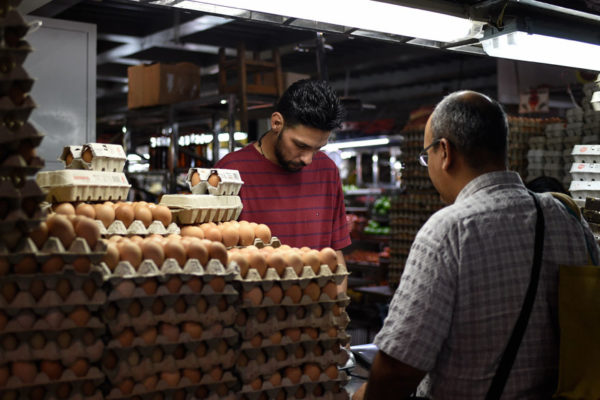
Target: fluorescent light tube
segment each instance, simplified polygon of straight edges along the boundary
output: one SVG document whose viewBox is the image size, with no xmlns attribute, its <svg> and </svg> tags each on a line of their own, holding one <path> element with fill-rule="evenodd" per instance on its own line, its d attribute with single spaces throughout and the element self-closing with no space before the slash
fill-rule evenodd
<svg viewBox="0 0 600 400">
<path fill-rule="evenodd" d="M 514 31 L 507 34 L 501 35 L 480 41 L 484 50 L 489 55 L 495 57 L 542 63 L 600 71 L 600 46 L 585 42 L 578 41 L 537 34 L 531 34 L 521 31 Z"/>
<path fill-rule="evenodd" d="M 389 138 L 379 138 L 375 139 L 370 139 L 351 141 L 344 142 L 330 143 L 320 149 L 323 151 L 333 151 L 341 149 L 367 147 L 388 145 L 390 141 Z"/>
<path fill-rule="evenodd" d="M 224 0 L 201 0 L 193 1 L 187 0 L 188 8 L 190 3 L 196 2 L 259 12 L 344 26 L 361 29 L 444 42 L 451 42 L 472 37 L 475 30 L 473 22 L 469 19 L 372 0 Z"/>
</svg>

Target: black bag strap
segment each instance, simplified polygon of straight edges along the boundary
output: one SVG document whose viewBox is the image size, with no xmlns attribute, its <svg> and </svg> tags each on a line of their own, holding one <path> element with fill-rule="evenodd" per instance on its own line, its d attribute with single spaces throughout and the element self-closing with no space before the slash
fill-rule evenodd
<svg viewBox="0 0 600 400">
<path fill-rule="evenodd" d="M 543 250 L 545 223 L 543 214 L 538 200 L 534 193 L 529 192 L 533 198 L 537 212 L 535 237 L 534 254 L 531 277 L 522 308 L 517 321 L 510 338 L 499 363 L 496 373 L 486 396 L 486 400 L 493 400 L 500 399 L 514 362 L 521 342 L 524 335 L 533 306 L 538 286 Z"/>
</svg>

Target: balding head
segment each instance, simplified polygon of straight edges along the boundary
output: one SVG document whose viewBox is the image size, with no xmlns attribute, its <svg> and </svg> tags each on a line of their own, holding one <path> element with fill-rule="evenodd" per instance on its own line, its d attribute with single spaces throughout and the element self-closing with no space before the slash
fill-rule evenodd
<svg viewBox="0 0 600 400">
<path fill-rule="evenodd" d="M 459 91 L 446 96 L 436 107 L 430 119 L 430 125 L 433 141 L 444 137 L 453 145 L 464 158 L 468 166 L 475 170 L 485 169 L 494 166 L 505 168 L 507 164 L 507 147 L 508 125 L 506 115 L 499 103 L 480 93 L 472 91 Z"/>
</svg>

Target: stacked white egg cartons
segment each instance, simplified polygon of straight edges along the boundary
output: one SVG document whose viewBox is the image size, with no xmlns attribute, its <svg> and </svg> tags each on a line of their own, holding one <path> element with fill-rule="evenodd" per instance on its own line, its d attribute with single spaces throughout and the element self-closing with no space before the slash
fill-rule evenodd
<svg viewBox="0 0 600 400">
<path fill-rule="evenodd" d="M 29 94 L 34 83 L 21 66 L 32 49 L 23 38 L 29 27 L 15 8 L 20 1 L 3 1 L 0 5 L 0 125 L 0 399 L 22 398 L 31 399 L 54 398 L 102 398 L 98 388 L 105 376 L 94 365 L 102 357 L 103 345 L 100 339 L 104 327 L 94 315 L 105 299 L 101 289 L 101 277 L 91 265 L 102 257 L 103 245 L 94 234 L 93 220 L 70 221 L 66 218 L 48 219 L 47 225 L 40 204 L 46 197 L 34 180 L 27 179 L 45 165 L 35 152 L 43 136 L 27 121 L 35 105 Z"/>
<path fill-rule="evenodd" d="M 527 177 L 527 172 L 528 160 L 527 155 L 529 148 L 529 143 L 530 133 L 527 129 L 526 118 L 510 116 L 508 118 L 509 127 L 508 148 L 508 152 L 509 170 L 518 172 L 524 181 Z"/>
<path fill-rule="evenodd" d="M 548 123 L 545 128 L 546 144 L 543 153 L 543 175 L 556 178 L 558 180 L 562 183 L 567 185 L 570 180 L 570 176 L 565 171 L 565 161 L 564 152 L 566 147 L 565 145 L 565 141 L 567 137 L 567 130 L 565 124 L 562 122 L 557 122 L 553 123 Z M 565 176 L 567 180 L 565 184 Z"/>
<path fill-rule="evenodd" d="M 571 195 L 580 207 L 584 207 L 586 198 L 600 198 L 600 145 L 575 145 L 572 151 L 574 162 L 571 168 L 572 181 L 569 190 Z"/>
<path fill-rule="evenodd" d="M 342 386 L 348 381 L 345 373 L 339 372 L 338 367 L 345 364 L 348 356 L 342 349 L 349 339 L 344 330 L 350 320 L 344 310 L 350 301 L 345 293 L 338 294 L 337 286 L 349 274 L 343 265 L 338 265 L 335 251 L 328 247 L 320 251 L 304 248 L 298 249 L 283 245 L 278 248 L 269 246 L 259 249 L 254 246 L 229 251 L 231 263 L 239 268 L 239 273 L 236 277 L 242 300 L 235 323 L 241 337 L 240 352 L 237 362 L 237 370 L 242 386 L 240 392 L 242 400 L 301 398 L 324 399 L 347 399 L 348 395 Z"/>
<path fill-rule="evenodd" d="M 527 163 L 527 173 L 526 180 L 529 181 L 541 176 L 562 176 L 563 171 L 561 162 L 562 158 L 562 136 L 564 133 L 564 125 L 557 119 L 524 118 L 520 118 L 524 124 L 523 128 L 525 133 L 529 136 L 528 140 Z"/>
</svg>

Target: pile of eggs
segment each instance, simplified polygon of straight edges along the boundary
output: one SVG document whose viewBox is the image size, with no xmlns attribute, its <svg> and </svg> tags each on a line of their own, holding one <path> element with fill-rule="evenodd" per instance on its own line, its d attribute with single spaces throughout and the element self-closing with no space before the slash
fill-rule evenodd
<svg viewBox="0 0 600 400">
<path fill-rule="evenodd" d="M 228 221 L 220 223 L 209 222 L 195 226 L 192 225 L 181 227 L 181 236 L 190 236 L 202 239 L 207 239 L 212 241 L 221 242 L 228 248 L 236 246 L 249 246 L 254 245 L 255 239 L 259 239 L 264 244 L 270 244 L 272 236 L 270 228 L 266 225 L 245 221 Z"/>
<path fill-rule="evenodd" d="M 98 387 L 105 379 L 98 366 L 105 348 L 101 338 L 105 328 L 98 317 L 100 308 L 104 305 L 106 297 L 102 287 L 102 275 L 92 264 L 102 256 L 91 251 L 101 248 L 99 231 L 95 222 L 87 217 L 77 216 L 52 215 L 29 234 L 28 245 L 15 254 L 0 260 L 0 347 L 2 355 L 0 366 L 0 385 L 6 398 L 40 399 L 53 397 L 61 399 L 78 397 L 93 398 L 102 396 Z"/>
</svg>

